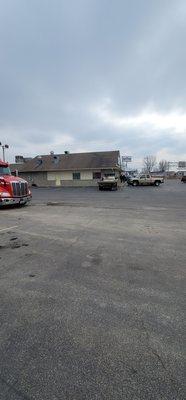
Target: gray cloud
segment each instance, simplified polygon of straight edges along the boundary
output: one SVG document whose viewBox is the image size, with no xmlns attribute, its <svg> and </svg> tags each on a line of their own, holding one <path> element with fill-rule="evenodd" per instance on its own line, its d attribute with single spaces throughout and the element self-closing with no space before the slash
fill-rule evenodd
<svg viewBox="0 0 186 400">
<path fill-rule="evenodd" d="M 0 27 L 0 141 L 8 142 L 11 147 L 9 153 L 10 160 L 15 153 L 34 154 L 47 152 L 51 149 L 60 152 L 67 148 L 72 151 L 120 148 L 122 152 L 130 152 L 138 160 L 147 153 L 165 154 L 169 157 L 186 158 L 185 144 L 186 132 L 177 130 L 175 136 L 173 127 L 166 129 L 160 126 L 154 130 L 154 126 L 126 126 L 122 129 L 111 123 L 104 124 L 93 110 L 108 98 L 111 103 L 110 109 L 113 114 L 124 118 L 141 115 L 149 107 L 161 115 L 169 115 L 173 112 L 178 115 L 176 120 L 178 125 L 180 113 L 186 115 L 186 93 L 184 85 L 186 62 L 186 56 L 184 51 L 186 30 L 185 24 L 186 12 L 186 0 L 158 0 L 154 1 L 142 0 L 110 0 L 73 0 L 69 1 L 57 0 L 44 0 L 28 2 L 21 0 L 1 0 Z"/>
</svg>

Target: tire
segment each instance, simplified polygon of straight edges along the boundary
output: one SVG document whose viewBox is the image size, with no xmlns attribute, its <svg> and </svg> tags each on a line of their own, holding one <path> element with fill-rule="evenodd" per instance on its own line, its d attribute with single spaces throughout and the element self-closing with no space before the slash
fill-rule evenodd
<svg viewBox="0 0 186 400">
<path fill-rule="evenodd" d="M 160 184 L 160 181 L 155 181 L 154 184 L 157 188 Z"/>
<path fill-rule="evenodd" d="M 134 186 L 138 186 L 139 184 L 139 182 L 137 181 L 133 181 L 132 185 Z"/>
<path fill-rule="evenodd" d="M 25 207 L 29 204 L 26 202 L 25 203 L 21 203 L 20 205 L 20 203 L 16 206 L 21 208 L 24 207 Z"/>
</svg>

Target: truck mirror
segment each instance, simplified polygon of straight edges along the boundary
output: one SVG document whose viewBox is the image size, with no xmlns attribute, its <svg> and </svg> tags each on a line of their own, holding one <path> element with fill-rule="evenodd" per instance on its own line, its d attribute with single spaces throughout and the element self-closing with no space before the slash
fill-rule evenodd
<svg viewBox="0 0 186 400">
<path fill-rule="evenodd" d="M 11 172 L 12 175 L 16 177 L 18 176 L 18 170 L 15 170 Z"/>
</svg>

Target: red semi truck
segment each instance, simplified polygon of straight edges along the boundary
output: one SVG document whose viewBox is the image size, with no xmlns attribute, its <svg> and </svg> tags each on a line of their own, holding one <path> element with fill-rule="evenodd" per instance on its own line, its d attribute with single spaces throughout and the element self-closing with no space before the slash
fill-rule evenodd
<svg viewBox="0 0 186 400">
<path fill-rule="evenodd" d="M 0 160 L 0 207 L 7 205 L 11 205 L 15 204 L 19 205 L 23 205 L 30 201 L 32 196 L 30 191 L 28 187 L 28 183 L 26 181 L 19 177 L 12 175 L 9 167 L 8 163 L 5 162 Z"/>
</svg>

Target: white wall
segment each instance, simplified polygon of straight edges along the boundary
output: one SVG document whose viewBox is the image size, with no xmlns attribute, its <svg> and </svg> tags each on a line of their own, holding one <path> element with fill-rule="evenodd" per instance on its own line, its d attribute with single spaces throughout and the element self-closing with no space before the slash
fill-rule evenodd
<svg viewBox="0 0 186 400">
<path fill-rule="evenodd" d="M 61 185 L 61 181 L 69 181 L 73 180 L 73 172 L 71 171 L 64 171 L 60 172 L 60 171 L 58 172 L 48 172 L 47 175 L 47 180 L 56 181 L 56 185 L 58 186 Z M 93 179 L 93 175 L 92 171 L 78 171 L 76 172 L 80 172 L 81 176 L 81 180 L 91 180 Z"/>
<path fill-rule="evenodd" d="M 80 171 L 81 175 L 81 180 L 92 180 L 93 179 L 93 175 L 92 171 Z"/>
<path fill-rule="evenodd" d="M 70 171 L 66 171 L 61 173 L 62 177 L 61 179 L 67 181 L 68 180 L 72 180 L 72 172 Z"/>
<path fill-rule="evenodd" d="M 60 186 L 61 184 L 61 176 L 62 176 L 61 172 L 47 172 L 47 180 L 50 181 L 55 181 L 56 186 Z"/>
</svg>

